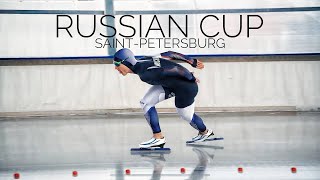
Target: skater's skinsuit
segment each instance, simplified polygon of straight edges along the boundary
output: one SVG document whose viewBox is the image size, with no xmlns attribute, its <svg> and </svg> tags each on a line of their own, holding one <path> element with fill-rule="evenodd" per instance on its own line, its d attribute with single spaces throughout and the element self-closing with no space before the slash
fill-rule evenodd
<svg viewBox="0 0 320 180">
<path fill-rule="evenodd" d="M 138 60 L 136 64 L 130 68 L 134 73 L 138 75 L 143 82 L 153 85 L 140 102 L 145 114 L 145 116 L 153 131 L 153 133 L 157 133 L 161 132 L 157 112 L 155 108 L 155 105 L 160 102 L 171 97 L 175 96 L 175 105 L 181 118 L 187 121 L 194 128 L 202 132 L 206 130 L 206 127 L 201 118 L 194 113 L 194 101 L 198 91 L 198 86 L 196 82 L 196 79 L 191 72 L 182 66 L 172 61 L 167 59 L 180 60 L 186 61 L 194 67 L 196 67 L 196 61 L 182 54 L 169 51 L 170 52 L 161 53 L 161 56 L 167 58 L 155 57 L 144 57 Z"/>
</svg>

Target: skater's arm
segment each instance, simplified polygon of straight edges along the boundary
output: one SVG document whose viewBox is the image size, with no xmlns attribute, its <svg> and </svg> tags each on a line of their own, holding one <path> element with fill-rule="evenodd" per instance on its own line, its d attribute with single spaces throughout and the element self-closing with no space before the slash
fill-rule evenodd
<svg viewBox="0 0 320 180">
<path fill-rule="evenodd" d="M 167 68 L 163 69 L 162 76 L 165 77 L 176 77 L 185 79 L 191 81 L 195 82 L 196 80 L 196 79 L 193 74 L 193 73 L 190 72 L 186 69 L 182 67 L 176 66 L 175 66 L 171 68 Z"/>
<path fill-rule="evenodd" d="M 200 69 L 204 68 L 204 66 L 202 62 L 197 59 L 194 59 L 188 56 L 177 52 L 172 51 L 169 51 L 161 53 L 160 52 L 161 56 L 161 57 L 171 60 L 180 60 L 186 62 L 192 66 L 193 67 Z"/>
<path fill-rule="evenodd" d="M 195 62 L 195 60 L 186 55 L 176 52 L 172 51 L 168 51 L 166 52 L 160 53 L 161 57 L 163 57 L 167 59 L 174 60 L 180 60 L 188 63 L 194 67 L 196 67 L 193 65 L 197 65 L 193 62 Z"/>
</svg>

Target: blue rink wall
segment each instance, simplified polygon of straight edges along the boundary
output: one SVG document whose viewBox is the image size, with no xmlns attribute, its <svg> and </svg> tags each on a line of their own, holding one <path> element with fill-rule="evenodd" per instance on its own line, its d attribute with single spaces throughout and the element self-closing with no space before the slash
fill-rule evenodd
<svg viewBox="0 0 320 180">
<path fill-rule="evenodd" d="M 119 19 L 126 14 L 132 14 L 134 20 L 129 20 L 125 22 L 135 27 L 139 27 L 139 14 L 143 15 L 142 31 L 146 31 L 154 14 L 158 17 L 166 36 L 168 32 L 168 13 L 183 26 L 185 16 L 184 12 L 188 12 L 188 37 L 205 39 L 199 28 L 199 24 L 202 18 L 209 14 L 214 14 L 221 20 L 205 24 L 204 27 L 208 33 L 221 32 L 217 38 L 224 38 L 226 48 L 168 48 L 186 54 L 201 55 L 213 57 L 217 55 L 262 55 L 285 54 L 320 54 L 319 13 L 320 2 L 316 0 L 305 0 L 262 1 L 258 3 L 248 0 L 237 3 L 233 1 L 195 1 L 191 0 L 181 1 L 109 1 L 44 1 L 38 2 L 26 1 L 0 1 L 0 60 L 14 58 L 22 61 L 35 58 L 68 58 L 73 59 L 79 57 L 102 57 L 111 56 L 117 48 L 97 48 L 96 40 L 100 33 L 110 33 L 102 26 L 96 26 L 96 32 L 92 37 L 84 38 L 77 34 L 76 22 L 77 14 L 80 14 L 80 26 L 83 33 L 90 33 L 93 27 L 92 20 L 92 14 L 96 14 L 97 19 L 104 14 L 114 14 L 116 18 L 112 21 L 119 32 L 130 33 L 130 29 L 119 25 Z M 13 112 L 53 111 L 139 108 L 139 101 L 150 86 L 141 82 L 137 76 L 122 77 L 115 71 L 112 64 L 83 64 L 79 65 L 54 65 L 0 66 L 0 113 Z M 193 70 L 201 80 L 199 92 L 196 101 L 196 106 L 209 109 L 222 110 L 257 110 L 261 109 L 278 110 L 320 110 L 320 61 L 279 61 L 243 62 L 205 62 L 205 70 Z M 57 14 L 69 14 L 74 23 L 70 30 L 72 38 L 62 30 L 58 39 L 56 32 Z M 258 30 L 252 30 L 249 39 L 246 35 L 246 17 L 250 14 L 257 14 L 263 18 L 263 26 Z M 228 38 L 222 34 L 222 15 L 226 15 L 228 22 L 227 31 L 234 34 L 239 29 L 239 16 L 243 16 L 243 31 L 237 38 Z M 131 49 L 138 55 L 152 55 L 169 49 L 166 48 L 153 48 L 133 46 Z M 162 108 L 175 108 L 172 100 L 158 104 Z M 172 28 L 172 37 L 182 38 L 180 31 L 176 28 Z M 150 32 L 149 37 L 157 37 L 161 36 L 160 32 Z M 259 23 L 259 19 L 253 19 L 252 24 Z M 60 21 L 67 26 L 69 21 Z M 134 39 L 140 39 L 137 34 Z M 120 38 L 118 34 L 115 38 Z"/>
</svg>

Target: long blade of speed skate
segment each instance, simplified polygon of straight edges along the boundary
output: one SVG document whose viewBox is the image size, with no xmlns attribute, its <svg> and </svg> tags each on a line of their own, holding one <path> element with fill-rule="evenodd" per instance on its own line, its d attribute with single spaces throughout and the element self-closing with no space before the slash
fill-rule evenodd
<svg viewBox="0 0 320 180">
<path fill-rule="evenodd" d="M 154 152 L 167 151 L 171 151 L 171 149 L 169 148 L 131 148 L 131 152 L 135 151 L 136 153 L 136 151 L 141 152 L 156 151 Z"/>
<path fill-rule="evenodd" d="M 225 138 L 221 137 L 217 137 L 219 138 L 209 138 L 204 141 L 198 142 L 194 140 L 188 141 L 186 141 L 187 144 L 192 143 L 199 143 L 203 142 L 210 141 L 223 140 Z"/>
<path fill-rule="evenodd" d="M 210 141 L 221 140 L 225 139 L 222 137 L 219 137 L 215 138 L 209 138 L 204 141 Z"/>
<path fill-rule="evenodd" d="M 131 155 L 140 154 L 169 154 L 171 153 L 171 149 L 169 148 L 151 148 L 153 149 L 149 148 L 151 149 L 147 148 L 132 148 L 131 151 Z"/>
</svg>

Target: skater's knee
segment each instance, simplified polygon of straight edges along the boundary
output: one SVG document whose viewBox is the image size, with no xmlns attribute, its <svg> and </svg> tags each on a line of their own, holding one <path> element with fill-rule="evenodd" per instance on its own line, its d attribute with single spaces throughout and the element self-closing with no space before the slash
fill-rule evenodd
<svg viewBox="0 0 320 180">
<path fill-rule="evenodd" d="M 141 100 L 140 103 L 141 108 L 143 109 L 144 113 L 147 113 L 150 108 L 155 106 L 156 105 L 143 100 Z"/>
<path fill-rule="evenodd" d="M 184 120 L 190 123 L 192 120 L 192 116 L 190 117 L 189 115 L 185 114 L 180 114 L 179 112 L 180 117 Z"/>
<path fill-rule="evenodd" d="M 189 124 L 192 121 L 194 113 L 194 103 L 184 108 L 177 108 L 177 111 L 180 116 L 183 120 L 186 120 Z"/>
</svg>

